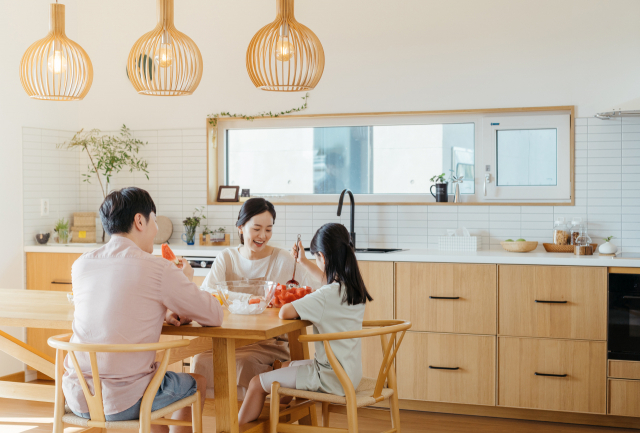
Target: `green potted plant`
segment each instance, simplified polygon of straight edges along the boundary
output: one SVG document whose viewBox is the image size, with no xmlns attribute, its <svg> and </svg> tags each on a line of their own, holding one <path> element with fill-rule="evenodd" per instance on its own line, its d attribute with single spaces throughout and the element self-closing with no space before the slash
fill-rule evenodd
<svg viewBox="0 0 640 433">
<path fill-rule="evenodd" d="M 143 172 L 148 179 L 147 162 L 138 155 L 140 147 L 148 144 L 132 137 L 130 129 L 123 125 L 118 136 L 102 135 L 101 130 L 95 129 L 86 132 L 78 131 L 71 140 L 57 145 L 58 148 L 66 148 L 72 150 L 78 149 L 87 153 L 90 161 L 87 172 L 83 174 L 83 181 L 89 183 L 93 174 L 96 174 L 104 199 L 109 192 L 109 183 L 112 177 L 123 169 L 128 168 L 130 172 L 137 171 Z M 105 232 L 103 228 L 102 241 L 105 242 Z"/>
<path fill-rule="evenodd" d="M 436 198 L 436 202 L 448 202 L 448 184 L 445 178 L 445 173 L 439 175 L 435 175 L 429 180 L 435 184 L 431 186 L 430 190 L 431 194 Z M 436 193 L 434 194 L 433 190 L 434 186 L 436 189 Z"/>
<path fill-rule="evenodd" d="M 60 218 L 56 223 L 54 227 L 54 231 L 58 234 L 58 243 L 64 244 L 68 243 L 69 239 L 69 221 L 64 218 Z"/>
<path fill-rule="evenodd" d="M 225 240 L 225 229 L 224 227 L 220 227 L 216 230 L 214 230 L 210 233 L 212 233 L 211 240 L 214 242 L 221 242 Z"/>
<path fill-rule="evenodd" d="M 182 240 L 188 244 L 186 245 L 194 245 L 195 241 L 196 230 L 200 225 L 201 221 L 207 217 L 203 213 L 205 206 L 195 208 L 192 216 L 186 218 L 183 222 L 185 232 L 182 235 Z"/>
<path fill-rule="evenodd" d="M 605 243 L 601 244 L 598 250 L 600 254 L 605 254 L 609 255 L 614 254 L 616 253 L 618 248 L 613 244 L 610 242 L 614 237 L 615 236 L 611 236 L 604 238 Z"/>
</svg>

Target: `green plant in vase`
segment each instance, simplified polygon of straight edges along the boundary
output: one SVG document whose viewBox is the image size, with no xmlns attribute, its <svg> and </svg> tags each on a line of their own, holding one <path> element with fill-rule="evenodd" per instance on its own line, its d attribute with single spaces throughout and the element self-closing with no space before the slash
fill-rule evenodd
<svg viewBox="0 0 640 433">
<path fill-rule="evenodd" d="M 187 245 L 195 245 L 195 237 L 197 228 L 199 227 L 202 220 L 207 218 L 203 213 L 205 206 L 195 208 L 192 216 L 186 218 L 183 222 L 185 232 L 182 235 L 182 240 L 187 243 Z"/>
<path fill-rule="evenodd" d="M 68 243 L 69 239 L 69 221 L 64 218 L 60 218 L 56 223 L 54 227 L 54 231 L 58 234 L 58 243 L 64 244 Z"/>
</svg>

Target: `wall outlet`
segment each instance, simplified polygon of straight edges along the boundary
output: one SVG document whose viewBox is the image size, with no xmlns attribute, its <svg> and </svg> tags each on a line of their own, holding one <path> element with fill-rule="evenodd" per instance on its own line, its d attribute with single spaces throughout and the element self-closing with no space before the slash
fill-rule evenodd
<svg viewBox="0 0 640 433">
<path fill-rule="evenodd" d="M 49 199 L 41 199 L 41 216 L 48 216 L 49 214 Z"/>
</svg>

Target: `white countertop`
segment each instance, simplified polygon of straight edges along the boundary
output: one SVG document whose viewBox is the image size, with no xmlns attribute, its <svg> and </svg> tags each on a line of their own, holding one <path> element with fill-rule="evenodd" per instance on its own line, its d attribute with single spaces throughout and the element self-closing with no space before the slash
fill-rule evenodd
<svg viewBox="0 0 640 433">
<path fill-rule="evenodd" d="M 592 256 L 576 256 L 570 253 L 547 253 L 541 246 L 532 252 L 526 253 L 513 253 L 502 251 L 452 252 L 423 249 L 416 249 L 384 254 L 370 253 L 357 253 L 357 259 L 364 261 L 422 262 L 461 263 L 514 264 L 546 265 L 591 266 L 640 267 L 640 259 L 601 257 L 597 254 Z M 73 244 L 67 245 L 25 246 L 25 252 L 72 253 L 82 253 L 90 251 L 99 246 L 93 245 L 85 245 Z M 176 255 L 190 257 L 214 257 L 227 247 L 207 247 L 201 246 L 171 245 L 172 249 Z M 154 253 L 160 254 L 160 244 L 154 247 Z"/>
</svg>

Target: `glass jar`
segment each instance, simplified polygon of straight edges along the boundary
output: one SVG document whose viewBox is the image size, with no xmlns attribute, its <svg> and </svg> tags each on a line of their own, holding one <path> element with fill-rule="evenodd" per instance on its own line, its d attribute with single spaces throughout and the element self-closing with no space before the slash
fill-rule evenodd
<svg viewBox="0 0 640 433">
<path fill-rule="evenodd" d="M 554 227 L 553 243 L 557 245 L 568 245 L 569 243 L 570 234 L 569 233 L 563 217 L 560 217 L 555 220 Z"/>
<path fill-rule="evenodd" d="M 586 228 L 582 228 L 579 235 L 576 239 L 574 247 L 574 255 L 593 255 L 593 251 L 592 240 L 588 234 Z"/>
<path fill-rule="evenodd" d="M 584 226 L 582 223 L 582 218 L 578 217 L 576 217 L 572 219 L 570 227 L 570 239 L 569 243 L 572 245 L 576 245 L 576 240 L 580 235 L 582 230 L 584 230 Z"/>
</svg>

